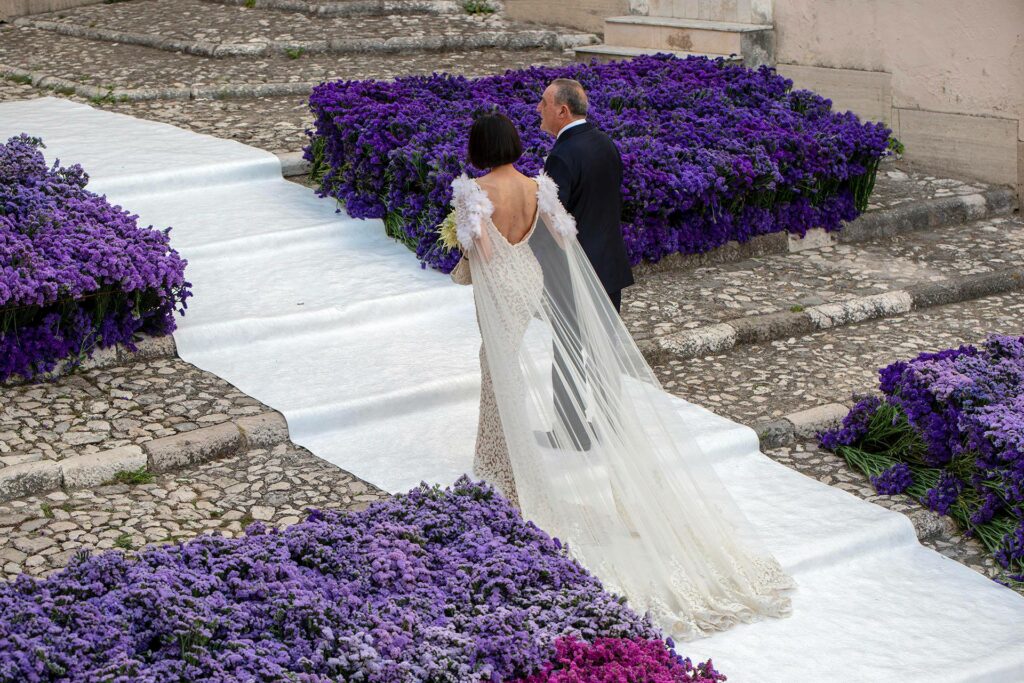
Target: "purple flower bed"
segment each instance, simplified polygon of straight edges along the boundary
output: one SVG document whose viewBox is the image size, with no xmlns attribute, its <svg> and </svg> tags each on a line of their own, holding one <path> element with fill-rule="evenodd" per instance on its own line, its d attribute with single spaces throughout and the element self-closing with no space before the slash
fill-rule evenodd
<svg viewBox="0 0 1024 683">
<path fill-rule="evenodd" d="M 858 402 L 839 428 L 821 434 L 822 445 L 840 454 L 871 477 L 877 491 L 883 494 L 907 492 L 935 511 L 952 516 L 971 534 L 981 539 L 1014 580 L 1024 580 L 1024 476 L 1024 337 L 993 336 L 979 347 L 969 346 L 921 355 L 910 361 L 898 361 L 880 371 L 880 387 L 885 400 L 873 397 Z"/>
<path fill-rule="evenodd" d="M 0 586 L 0 681 L 102 681 L 113 683 L 178 680 L 217 682 L 294 680 L 309 683 L 336 681 L 497 681 L 539 674 L 555 658 L 576 657 L 580 646 L 557 645 L 561 637 L 585 640 L 620 639 L 620 645 L 595 644 L 599 652 L 621 651 L 625 668 L 660 664 L 692 677 L 655 679 L 711 682 L 714 671 L 708 662 L 696 668 L 678 657 L 645 618 L 639 617 L 569 558 L 558 542 L 523 518 L 491 488 L 463 479 L 447 490 L 423 486 L 357 513 L 312 512 L 305 522 L 279 531 L 252 524 L 243 538 L 204 536 L 182 544 L 150 547 L 131 560 L 117 551 L 75 558 L 68 568 L 42 581 L 24 576 Z"/>
<path fill-rule="evenodd" d="M 320 195 L 335 197 L 353 217 L 384 219 L 388 234 L 412 247 L 423 264 L 449 271 L 459 256 L 438 247 L 436 228 L 447 213 L 451 180 L 464 171 L 479 175 L 464 158 L 468 131 L 475 111 L 497 107 L 519 126 L 525 154 L 517 166 L 528 175 L 538 172 L 553 140 L 540 130 L 535 107 L 546 85 L 556 77 L 574 77 L 587 88 L 591 103 L 590 120 L 613 137 L 623 158 L 624 235 L 632 263 L 659 260 L 668 254 L 705 252 L 731 240 L 746 241 L 757 235 L 781 231 L 803 234 L 815 226 L 834 231 L 865 208 L 880 158 L 886 153 L 890 130 L 880 123 L 862 123 L 852 114 L 831 112 L 831 102 L 808 91 L 792 91 L 792 82 L 765 67 L 755 70 L 701 58 L 678 59 L 664 55 L 613 63 L 527 69 L 473 80 L 441 74 L 397 79 L 393 82 L 343 81 L 324 83 L 314 89 L 309 103 L 316 121 L 306 153 L 321 181 Z"/>
<path fill-rule="evenodd" d="M 175 328 L 174 313 L 191 294 L 184 278 L 185 261 L 169 246 L 168 231 L 138 228 L 136 217 L 84 188 L 89 178 L 80 166 L 46 166 L 39 140 L 21 134 L 0 147 L 0 381 L 16 374 L 28 377 L 53 369 L 60 359 L 76 361 L 91 354 L 94 349 L 122 343 L 131 347 L 134 333 L 167 334 Z"/>
</svg>

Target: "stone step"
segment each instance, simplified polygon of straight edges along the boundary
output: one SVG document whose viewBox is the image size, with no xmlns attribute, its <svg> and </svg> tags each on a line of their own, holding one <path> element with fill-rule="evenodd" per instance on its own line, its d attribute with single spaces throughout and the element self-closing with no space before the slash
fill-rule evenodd
<svg viewBox="0 0 1024 683">
<path fill-rule="evenodd" d="M 416 13 L 427 14 L 465 14 L 462 3 L 455 0 L 342 0 L 323 2 L 300 0 L 203 0 L 208 3 L 262 10 L 262 9 L 295 12 L 325 17 L 358 16 L 373 16 Z M 498 5 L 492 0 L 492 5 Z"/>
<path fill-rule="evenodd" d="M 172 4 L 140 0 L 136 2 L 90 6 L 18 19 L 15 25 L 91 40 L 135 45 L 208 57 L 264 57 L 279 54 L 294 58 L 307 54 L 336 53 L 389 53 L 409 51 L 443 51 L 477 49 L 564 49 L 598 42 L 597 35 L 512 21 L 496 15 L 443 14 L 433 15 L 414 13 L 383 16 L 312 16 L 303 13 L 228 6 L 199 0 L 180 0 Z"/>
<path fill-rule="evenodd" d="M 772 25 L 752 24 L 667 17 L 629 15 L 606 18 L 604 41 L 609 45 L 716 54 L 735 54 L 742 55 L 744 63 L 749 66 L 774 63 L 774 33 Z"/>
<path fill-rule="evenodd" d="M 701 356 L 747 344 L 898 315 L 935 306 L 1024 289 L 1024 222 L 1012 216 L 996 216 L 969 223 L 852 244 L 838 244 L 794 253 L 762 256 L 733 263 L 697 268 L 690 272 L 665 272 L 642 277 L 624 295 L 624 319 L 650 358 Z"/>
<path fill-rule="evenodd" d="M 300 133 L 310 122 L 308 109 L 301 101 L 317 83 L 335 79 L 387 79 L 405 75 L 426 75 L 439 71 L 472 77 L 496 74 L 533 65 L 554 66 L 571 63 L 572 54 L 540 48 L 527 50 L 473 49 L 443 51 L 415 50 L 388 53 L 338 54 L 306 54 L 294 59 L 282 54 L 256 59 L 241 56 L 210 59 L 188 54 L 66 36 L 27 27 L 0 26 L 0 77 L 28 81 L 41 88 L 94 100 L 93 104 L 147 118 L 159 111 L 154 107 L 129 108 L 132 101 L 192 101 L 228 99 L 245 100 L 292 93 L 297 105 L 284 111 L 274 102 L 264 101 L 265 115 L 252 111 L 254 124 L 268 130 L 283 124 L 299 133 L 298 139 L 289 132 L 287 143 L 266 146 L 266 141 L 250 137 L 238 138 L 274 151 L 297 150 L 305 141 Z M 201 132 L 234 137 L 236 116 L 227 114 L 224 129 L 205 128 Z M 187 125 L 191 116 L 162 119 L 177 125 Z M 200 115 L 202 121 L 216 113 Z"/>
<path fill-rule="evenodd" d="M 1015 292 L 906 313 L 896 318 L 878 320 L 738 347 L 726 353 L 710 353 L 698 359 L 669 359 L 653 367 L 667 391 L 756 429 L 779 419 L 830 404 L 851 406 L 853 395 L 877 392 L 879 369 L 896 361 L 984 340 L 990 334 L 1020 334 L 1024 326 L 1024 298 Z M 842 412 L 833 405 L 830 413 L 834 418 Z"/>
<path fill-rule="evenodd" d="M 616 60 L 622 60 L 640 56 L 662 54 L 670 54 L 680 59 L 684 59 L 690 56 L 699 56 L 714 59 L 720 58 L 729 62 L 738 63 L 743 60 L 737 55 L 732 55 L 709 53 L 702 53 L 683 51 L 672 51 L 663 49 L 620 46 L 603 44 L 588 46 L 574 47 L 575 56 L 581 61 L 589 61 L 593 59 L 604 62 Z"/>
<path fill-rule="evenodd" d="M 705 20 L 758 23 L 770 23 L 771 7 L 771 0 L 647 0 L 648 9 L 647 14 L 651 16 L 700 19 Z"/>
</svg>

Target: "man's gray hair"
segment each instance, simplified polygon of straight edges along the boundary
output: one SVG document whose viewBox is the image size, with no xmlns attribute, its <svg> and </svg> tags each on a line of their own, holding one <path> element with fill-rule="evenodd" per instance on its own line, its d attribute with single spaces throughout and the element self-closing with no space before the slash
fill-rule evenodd
<svg viewBox="0 0 1024 683">
<path fill-rule="evenodd" d="M 558 78 L 551 83 L 554 87 L 553 99 L 556 105 L 567 105 L 572 116 L 587 116 L 589 104 L 585 90 L 579 82 L 575 80 L 566 78 Z"/>
</svg>

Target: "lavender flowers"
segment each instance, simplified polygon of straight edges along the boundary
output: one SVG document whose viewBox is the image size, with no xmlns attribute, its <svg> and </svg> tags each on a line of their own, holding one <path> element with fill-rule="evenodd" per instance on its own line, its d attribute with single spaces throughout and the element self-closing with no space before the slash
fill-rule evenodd
<svg viewBox="0 0 1024 683">
<path fill-rule="evenodd" d="M 39 140 L 21 134 L 0 147 L 0 381 L 16 374 L 28 377 L 51 370 L 62 358 L 76 361 L 91 354 L 94 349 L 122 343 L 131 347 L 134 333 L 168 334 L 175 328 L 174 313 L 191 294 L 184 278 L 185 261 L 169 246 L 168 231 L 138 228 L 135 216 L 84 189 L 89 178 L 80 166 L 46 166 Z"/>
<path fill-rule="evenodd" d="M 353 217 L 383 218 L 388 234 L 408 245 L 423 263 L 448 272 L 458 257 L 439 248 L 436 229 L 446 213 L 452 179 L 465 170 L 478 175 L 464 160 L 468 131 L 475 111 L 498 108 L 515 122 L 524 140 L 524 155 L 517 167 L 530 175 L 540 169 L 553 141 L 540 130 L 535 107 L 546 84 L 556 77 L 576 78 L 587 88 L 591 104 L 589 119 L 614 139 L 623 158 L 624 236 L 632 262 L 657 261 L 669 254 L 705 252 L 732 240 L 743 242 L 761 234 L 783 231 L 801 234 L 816 226 L 834 231 L 865 208 L 879 160 L 886 152 L 890 131 L 879 123 L 862 123 L 852 114 L 831 112 L 831 102 L 807 91 L 791 91 L 792 83 L 765 67 L 753 70 L 703 58 L 678 59 L 665 55 L 615 63 L 527 69 L 474 80 L 439 74 L 398 79 L 392 82 L 343 81 L 325 83 L 314 89 L 309 103 L 316 122 L 306 154 L 321 179 L 320 195 L 335 197 Z"/>
<path fill-rule="evenodd" d="M 821 435 L 822 445 L 842 455 L 849 463 L 867 473 L 880 494 L 907 492 L 935 511 L 954 517 L 967 531 L 981 539 L 1003 567 L 1018 576 L 1024 572 L 1024 337 L 993 336 L 979 347 L 969 346 L 921 355 L 912 360 L 896 362 L 880 371 L 880 387 L 885 399 L 871 398 L 859 402 L 845 419 L 842 426 Z"/>
<path fill-rule="evenodd" d="M 41 581 L 24 576 L 0 586 L 0 682 L 63 681 L 125 683 L 174 680 L 205 681 L 299 681 L 436 682 L 497 681 L 533 675 L 566 649 L 555 647 L 560 637 L 590 641 L 605 638 L 637 642 L 615 646 L 624 666 L 656 665 L 688 673 L 689 678 L 656 679 L 712 682 L 710 663 L 696 668 L 678 657 L 647 620 L 636 615 L 561 550 L 559 543 L 523 518 L 489 487 L 463 479 L 447 490 L 422 486 L 358 513 L 312 512 L 306 521 L 281 531 L 252 524 L 243 539 L 203 536 L 187 543 L 144 549 L 135 560 L 116 552 L 77 558 L 63 571 Z"/>
</svg>

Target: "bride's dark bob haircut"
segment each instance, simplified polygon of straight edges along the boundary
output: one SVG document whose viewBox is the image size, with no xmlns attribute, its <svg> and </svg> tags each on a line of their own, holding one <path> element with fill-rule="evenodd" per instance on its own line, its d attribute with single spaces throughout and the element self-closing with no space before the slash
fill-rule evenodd
<svg viewBox="0 0 1024 683">
<path fill-rule="evenodd" d="M 521 139 L 513 122 L 505 115 L 498 113 L 486 113 L 477 117 L 471 127 L 468 144 L 468 156 L 471 164 L 481 170 L 490 169 L 518 161 L 523 151 Z"/>
</svg>

